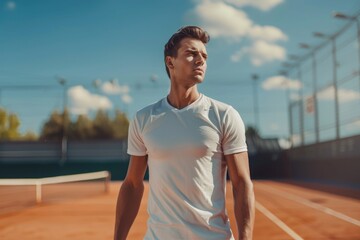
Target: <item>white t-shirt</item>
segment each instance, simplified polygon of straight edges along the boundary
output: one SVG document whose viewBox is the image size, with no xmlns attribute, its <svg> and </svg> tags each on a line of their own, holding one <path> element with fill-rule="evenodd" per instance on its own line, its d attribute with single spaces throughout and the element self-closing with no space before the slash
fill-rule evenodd
<svg viewBox="0 0 360 240">
<path fill-rule="evenodd" d="M 153 104 L 138 111 L 129 128 L 128 154 L 136 156 L 148 155 L 149 179 L 150 188 L 148 202 L 148 211 L 149 215 L 147 232 L 145 238 L 151 240 L 194 239 L 233 239 L 225 206 L 226 163 L 223 155 L 247 151 L 245 139 L 245 130 L 243 122 L 237 111 L 230 106 L 202 95 L 190 105 L 182 109 L 177 109 L 171 106 L 165 98 Z"/>
</svg>

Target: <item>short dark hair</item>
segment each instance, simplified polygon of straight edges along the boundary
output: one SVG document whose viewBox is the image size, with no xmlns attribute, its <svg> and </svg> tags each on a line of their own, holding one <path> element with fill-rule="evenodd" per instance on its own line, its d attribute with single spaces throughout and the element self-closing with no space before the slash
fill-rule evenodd
<svg viewBox="0 0 360 240">
<path fill-rule="evenodd" d="M 208 33 L 206 31 L 199 27 L 195 26 L 186 26 L 181 28 L 177 31 L 177 32 L 173 34 L 164 47 L 164 58 L 167 75 L 168 75 L 170 79 L 170 73 L 168 68 L 166 64 L 166 57 L 169 56 L 175 57 L 177 56 L 177 52 L 179 48 L 179 44 L 183 38 L 191 38 L 199 40 L 206 44 L 210 41 L 210 37 Z"/>
</svg>

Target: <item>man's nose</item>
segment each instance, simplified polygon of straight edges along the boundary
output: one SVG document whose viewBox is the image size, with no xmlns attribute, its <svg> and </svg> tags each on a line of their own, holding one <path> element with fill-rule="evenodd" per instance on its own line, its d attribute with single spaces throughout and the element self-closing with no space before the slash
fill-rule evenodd
<svg viewBox="0 0 360 240">
<path fill-rule="evenodd" d="M 199 65 L 203 65 L 205 62 L 205 58 L 200 54 L 199 54 L 196 59 L 195 63 Z"/>
</svg>

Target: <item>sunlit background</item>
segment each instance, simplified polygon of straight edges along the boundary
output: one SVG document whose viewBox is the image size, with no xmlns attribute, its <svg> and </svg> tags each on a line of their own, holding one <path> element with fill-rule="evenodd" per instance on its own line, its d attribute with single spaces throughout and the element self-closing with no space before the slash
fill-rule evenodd
<svg viewBox="0 0 360 240">
<path fill-rule="evenodd" d="M 335 0 L 302 1 L 274 0 L 247 1 L 241 0 L 192 0 L 168 2 L 164 1 L 66 1 L 15 0 L 0 2 L 0 118 L 3 162 L 27 159 L 59 159 L 62 164 L 73 159 L 127 159 L 126 150 L 127 127 L 135 112 L 165 96 L 169 89 L 169 80 L 165 71 L 163 59 L 163 46 L 172 34 L 180 27 L 186 25 L 198 25 L 210 32 L 211 40 L 207 47 L 209 58 L 205 82 L 199 86 L 201 92 L 215 99 L 228 103 L 238 110 L 248 129 L 247 134 L 252 167 L 263 162 L 270 164 L 272 160 L 281 161 L 283 155 L 282 151 L 290 148 L 295 150 L 287 153 L 289 159 L 308 156 L 295 154 L 297 150 L 304 153 L 308 145 L 311 157 L 323 146 L 334 154 L 333 158 L 341 158 L 345 148 L 355 158 L 359 156 L 355 151 L 360 133 L 360 22 L 359 18 L 360 4 L 358 0 L 339 1 Z M 277 154 L 259 157 L 265 151 Z"/>
<path fill-rule="evenodd" d="M 116 200 L 120 182 L 125 177 L 129 162 L 127 143 L 128 126 L 136 111 L 166 96 L 169 90 L 169 80 L 166 74 L 163 58 L 163 47 L 171 35 L 184 25 L 197 25 L 206 29 L 212 38 L 206 48 L 209 56 L 206 79 L 199 87 L 201 92 L 210 97 L 232 105 L 241 115 L 245 123 L 251 175 L 256 196 L 254 239 L 359 239 L 360 159 L 360 0 L 354 0 L 151 0 L 0 0 L 0 239 L 79 239 L 112 239 Z M 146 203 L 149 185 L 145 182 L 145 192 L 138 216 L 128 239 L 140 239 L 146 232 Z M 231 191 L 229 181 L 226 204 L 235 238 L 237 234 L 233 215 Z"/>
<path fill-rule="evenodd" d="M 209 58 L 206 81 L 200 88 L 206 95 L 233 105 L 239 111 L 247 126 L 254 126 L 265 136 L 288 138 L 292 132 L 294 144 L 300 142 L 302 131 L 304 143 L 316 142 L 316 127 L 318 132 L 318 141 L 336 138 L 336 125 L 339 125 L 341 137 L 360 133 L 359 112 L 360 95 L 358 42 L 357 33 L 357 20 L 350 17 L 356 15 L 360 5 L 358 1 L 298 1 L 284 1 L 280 0 L 264 1 L 177 1 L 168 5 L 161 1 L 46 1 L 0 1 L 0 103 L 3 108 L 19 117 L 21 124 L 19 129 L 22 134 L 30 131 L 39 136 L 42 126 L 53 110 L 61 111 L 66 103 L 73 119 L 80 114 L 92 115 L 100 108 L 112 113 L 118 108 L 132 118 L 136 110 L 153 102 L 167 94 L 169 85 L 163 62 L 163 46 L 172 33 L 184 25 L 198 25 L 204 27 L 212 37 L 208 46 Z M 314 105 L 315 96 L 319 112 L 312 109 L 305 110 L 302 121 L 297 109 L 300 105 L 294 103 L 302 98 L 304 104 Z M 334 77 L 337 83 L 338 108 L 335 107 Z M 292 104 L 293 126 L 290 130 L 289 104 Z M 349 15 L 348 19 L 334 17 L 335 11 Z M 322 32 L 322 36 L 315 37 L 314 32 Z M 65 102 L 62 88 L 66 88 Z M 335 110 L 339 115 L 339 119 L 335 120 Z M 313 124 L 317 116 L 317 125 Z M 335 44 L 330 39 L 333 35 Z"/>
</svg>

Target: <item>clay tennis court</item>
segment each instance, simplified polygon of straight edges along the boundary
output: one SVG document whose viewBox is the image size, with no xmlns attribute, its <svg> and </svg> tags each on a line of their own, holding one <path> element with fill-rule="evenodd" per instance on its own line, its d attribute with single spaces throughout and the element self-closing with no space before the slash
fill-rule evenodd
<svg viewBox="0 0 360 240">
<path fill-rule="evenodd" d="M 30 239 L 34 240 L 51 239 L 73 239 L 77 240 L 84 239 L 112 239 L 113 232 L 115 208 L 117 195 L 121 182 L 111 182 L 108 193 L 104 193 L 104 187 L 103 182 L 86 182 L 49 185 L 43 189 L 43 203 L 35 204 L 34 190 L 32 186 L 18 187 L 12 187 L 0 186 L 0 240 Z M 256 217 L 254 235 L 254 239 L 355 239 L 360 239 L 360 191 L 318 186 L 313 184 L 303 184 L 273 181 L 264 181 L 256 180 L 254 184 L 256 199 Z M 145 233 L 147 216 L 146 207 L 146 201 L 148 193 L 148 186 L 146 182 L 144 196 L 138 216 L 130 232 L 128 239 L 142 239 Z M 227 206 L 234 234 L 237 235 L 232 208 L 231 186 L 228 182 L 227 201 Z"/>
</svg>

